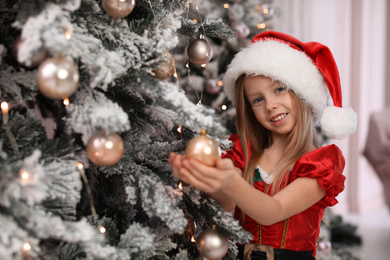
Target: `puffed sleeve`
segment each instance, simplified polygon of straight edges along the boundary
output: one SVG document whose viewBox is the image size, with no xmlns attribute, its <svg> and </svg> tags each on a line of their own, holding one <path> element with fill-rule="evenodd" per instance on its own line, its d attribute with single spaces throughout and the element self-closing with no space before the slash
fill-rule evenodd
<svg viewBox="0 0 390 260">
<path fill-rule="evenodd" d="M 228 139 L 234 143 L 232 149 L 228 151 L 224 154 L 223 153 L 222 158 L 230 158 L 233 162 L 235 166 L 239 168 L 243 171 L 245 170 L 245 164 L 246 166 L 244 152 L 238 134 L 232 134 Z M 249 159 L 251 156 L 251 148 L 249 143 L 248 141 L 249 155 Z"/>
<path fill-rule="evenodd" d="M 303 177 L 316 178 L 321 187 L 326 190 L 326 195 L 316 204 L 320 207 L 325 207 L 332 206 L 338 203 L 336 196 L 344 190 L 344 184 L 346 177 L 342 175 L 345 164 L 345 161 L 341 151 L 336 145 L 330 145 L 315 150 L 301 157 L 295 164 L 291 173 L 291 181 L 299 177 Z"/>
</svg>

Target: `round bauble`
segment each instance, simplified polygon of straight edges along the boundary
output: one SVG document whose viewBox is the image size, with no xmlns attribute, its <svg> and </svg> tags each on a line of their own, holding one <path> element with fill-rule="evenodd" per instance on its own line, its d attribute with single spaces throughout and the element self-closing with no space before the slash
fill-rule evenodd
<svg viewBox="0 0 390 260">
<path fill-rule="evenodd" d="M 185 150 L 185 157 L 189 159 L 195 159 L 209 166 L 215 166 L 216 162 L 221 156 L 221 150 L 218 144 L 215 140 L 210 137 L 206 135 L 206 131 L 202 129 L 201 135 L 190 140 Z"/>
<path fill-rule="evenodd" d="M 213 55 L 213 50 L 212 46 L 206 39 L 200 38 L 192 41 L 188 46 L 186 51 L 188 59 L 193 63 L 196 64 L 201 65 L 205 64 L 210 61 Z"/>
<path fill-rule="evenodd" d="M 122 156 L 124 151 L 124 147 L 122 139 L 119 135 L 115 133 L 107 134 L 104 131 L 100 131 L 91 136 L 88 141 L 86 149 L 88 158 L 97 166 L 111 166 L 115 164 L 120 160 Z"/>
<path fill-rule="evenodd" d="M 248 37 L 250 33 L 250 29 L 249 28 L 246 24 L 242 23 L 240 23 L 235 26 L 235 34 L 238 39 L 244 39 Z"/>
<path fill-rule="evenodd" d="M 21 37 L 18 37 L 15 41 L 13 49 L 13 52 L 14 56 L 19 63 L 25 67 L 30 68 L 34 68 L 39 66 L 48 56 L 48 52 L 43 48 L 39 48 L 36 52 L 32 53 L 32 57 L 30 61 L 28 62 L 21 62 L 19 58 L 19 52 L 20 48 L 24 42 L 24 41 L 21 40 Z"/>
<path fill-rule="evenodd" d="M 122 18 L 130 14 L 133 10 L 135 6 L 135 0 L 102 0 L 102 5 L 104 10 L 110 15 L 115 18 Z"/>
<path fill-rule="evenodd" d="M 171 53 L 167 51 L 164 51 L 163 55 L 165 56 L 165 60 L 167 60 L 160 65 L 159 65 L 158 69 L 153 70 L 154 75 L 151 75 L 155 78 L 160 79 L 165 79 L 172 75 L 173 71 L 174 73 L 175 65 L 175 61 Z"/>
<path fill-rule="evenodd" d="M 201 256 L 210 260 L 213 260 L 220 259 L 224 256 L 225 256 L 227 252 L 229 247 L 229 243 L 227 238 L 215 229 L 208 229 L 210 230 L 203 231 L 199 236 L 197 239 L 197 244 L 199 252 Z"/>
<path fill-rule="evenodd" d="M 205 88 L 207 92 L 211 94 L 215 94 L 219 93 L 222 87 L 222 86 L 218 84 L 217 80 L 213 79 L 209 79 L 206 81 L 206 85 Z"/>
<path fill-rule="evenodd" d="M 45 96 L 52 99 L 64 99 L 72 95 L 76 90 L 78 86 L 79 80 L 79 72 L 75 64 L 71 61 L 62 56 L 55 56 L 55 57 L 48 59 L 39 66 L 37 73 L 37 78 L 38 88 L 41 93 Z"/>
</svg>

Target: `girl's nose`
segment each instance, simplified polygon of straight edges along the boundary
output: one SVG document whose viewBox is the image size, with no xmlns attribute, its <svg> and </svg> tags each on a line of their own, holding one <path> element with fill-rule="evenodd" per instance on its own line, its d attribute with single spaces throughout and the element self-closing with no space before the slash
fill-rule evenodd
<svg viewBox="0 0 390 260">
<path fill-rule="evenodd" d="M 267 100 L 266 103 L 266 109 L 270 111 L 276 109 L 277 107 L 277 102 L 274 100 Z"/>
</svg>

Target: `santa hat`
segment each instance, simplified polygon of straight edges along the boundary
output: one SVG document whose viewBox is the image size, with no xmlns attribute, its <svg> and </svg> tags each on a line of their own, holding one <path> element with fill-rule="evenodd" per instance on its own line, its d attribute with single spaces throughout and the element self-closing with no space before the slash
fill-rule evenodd
<svg viewBox="0 0 390 260">
<path fill-rule="evenodd" d="M 269 77 L 282 83 L 289 89 L 293 90 L 313 111 L 316 121 L 319 120 L 322 131 L 330 138 L 342 139 L 350 135 L 356 130 L 357 120 L 357 114 L 350 108 L 342 108 L 342 98 L 339 74 L 336 63 L 330 50 L 325 46 L 316 42 L 312 42 L 304 43 L 289 35 L 277 32 L 267 31 L 254 37 L 251 44 L 246 48 L 240 51 L 231 62 L 224 77 L 224 90 L 230 100 L 234 102 L 235 88 L 235 82 L 239 76 L 243 74 L 248 75 L 261 75 Z M 327 106 L 327 102 L 328 92 L 333 100 L 333 106 Z"/>
</svg>

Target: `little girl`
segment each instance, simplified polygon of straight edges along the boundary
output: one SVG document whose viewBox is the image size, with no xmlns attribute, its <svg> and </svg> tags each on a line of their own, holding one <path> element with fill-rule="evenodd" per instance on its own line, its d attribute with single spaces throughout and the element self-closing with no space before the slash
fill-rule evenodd
<svg viewBox="0 0 390 260">
<path fill-rule="evenodd" d="M 236 107 L 236 122 L 238 134 L 234 134 L 229 139 L 234 142 L 232 150 L 228 151 L 217 162 L 216 167 L 210 167 L 178 154 L 171 153 L 169 160 L 175 176 L 187 183 L 204 191 L 221 204 L 226 211 L 234 211 L 234 215 L 253 236 L 249 244 L 239 246 L 239 259 L 315 259 L 316 251 L 316 241 L 319 235 L 320 223 L 326 207 L 337 204 L 336 196 L 344 189 L 345 178 L 342 174 L 345 164 L 343 155 L 339 148 L 334 145 L 319 147 L 316 141 L 315 122 L 320 121 L 321 129 L 328 137 L 342 139 L 353 133 L 356 129 L 357 119 L 356 113 L 351 108 L 342 108 L 342 100 L 340 82 L 337 66 L 329 49 L 324 45 L 314 42 L 304 43 L 286 34 L 268 31 L 255 36 L 250 46 L 239 52 L 229 66 L 224 79 L 225 92 Z M 327 106 L 328 92 L 333 101 L 333 106 Z"/>
</svg>

